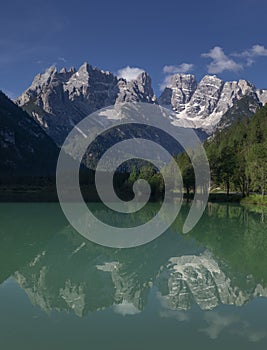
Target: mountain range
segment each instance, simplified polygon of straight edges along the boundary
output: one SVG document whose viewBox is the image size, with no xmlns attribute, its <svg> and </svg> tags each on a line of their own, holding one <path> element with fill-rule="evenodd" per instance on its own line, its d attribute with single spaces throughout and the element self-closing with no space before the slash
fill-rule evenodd
<svg viewBox="0 0 267 350">
<path fill-rule="evenodd" d="M 58 72 L 55 66 L 49 68 L 42 74 L 38 74 L 31 85 L 17 100 L 17 104 L 30 114 L 54 140 L 60 146 L 68 133 L 78 122 L 91 113 L 99 109 L 122 102 L 143 102 L 159 104 L 175 112 L 179 121 L 187 121 L 186 126 L 202 129 L 211 135 L 217 127 L 223 128 L 240 116 L 253 114 L 267 102 L 267 90 L 258 89 L 248 81 L 244 80 L 225 82 L 215 76 L 205 75 L 199 83 L 193 74 L 176 74 L 171 77 L 169 83 L 157 99 L 153 90 L 151 78 L 146 72 L 141 73 L 135 80 L 129 81 L 117 77 L 111 73 L 93 67 L 86 62 L 77 70 L 73 68 L 68 70 L 64 68 Z M 245 98 L 247 102 L 244 111 L 244 103 L 239 103 Z"/>
<path fill-rule="evenodd" d="M 121 102 L 145 102 L 152 103 L 156 101 L 151 84 L 151 79 L 147 73 L 143 73 L 138 76 L 136 80 L 128 82 L 123 79 L 119 79 L 111 73 L 97 69 L 86 63 L 85 63 L 76 71 L 73 67 L 69 71 L 62 69 L 59 73 L 54 65 L 47 69 L 44 74 L 40 74 L 36 76 L 32 84 L 17 100 L 18 105 L 28 112 L 59 145 L 63 142 L 71 129 L 86 116 L 99 109 Z"/>
<path fill-rule="evenodd" d="M 0 115 L 1 169 L 2 173 L 13 173 L 20 168 L 20 173 L 33 173 L 33 166 L 36 170 L 42 168 L 47 169 L 41 173 L 45 174 L 55 167 L 58 150 L 73 127 L 88 115 L 102 108 L 126 102 L 144 102 L 152 104 L 157 104 L 169 109 L 175 125 L 195 128 L 202 140 L 213 134 L 216 129 L 222 129 L 229 126 L 237 119 L 244 116 L 251 116 L 267 102 L 267 90 L 258 89 L 248 81 L 244 80 L 225 82 L 215 76 L 205 75 L 199 83 L 193 74 L 174 74 L 160 96 L 156 97 L 152 85 L 152 81 L 148 73 L 143 72 L 134 80 L 129 81 L 119 78 L 110 72 L 101 70 L 85 63 L 78 70 L 74 68 L 57 70 L 55 66 L 50 67 L 43 73 L 36 76 L 31 85 L 13 104 L 2 92 L 0 98 Z M 142 130 L 133 128 L 113 132 L 105 144 L 106 149 L 115 142 L 120 141 L 123 133 L 128 137 L 142 137 Z M 164 140 L 164 147 L 170 149 L 176 154 L 180 148 L 174 147 L 173 142 Z M 98 156 L 104 151 L 103 144 L 91 147 Z M 158 131 L 151 134 L 150 140 L 166 138 L 163 134 L 158 137 Z M 83 162 L 88 166 L 92 166 L 88 158 Z M 144 137 L 149 138 L 147 130 L 143 129 Z M 52 156 L 47 157 L 48 150 Z M 96 149 L 100 147 L 101 151 Z"/>
<path fill-rule="evenodd" d="M 225 82 L 215 76 L 206 75 L 198 84 L 196 78 L 192 75 L 177 74 L 171 77 L 170 82 L 161 95 L 158 100 L 159 104 L 176 111 L 178 118 L 182 118 L 193 121 L 195 127 L 204 128 L 210 135 L 218 126 L 223 127 L 227 125 L 233 106 L 237 117 L 254 114 L 258 108 L 262 107 L 267 101 L 267 90 L 258 89 L 248 81 L 244 80 Z M 247 106 L 245 110 L 240 105 L 240 101 L 248 99 Z"/>
</svg>

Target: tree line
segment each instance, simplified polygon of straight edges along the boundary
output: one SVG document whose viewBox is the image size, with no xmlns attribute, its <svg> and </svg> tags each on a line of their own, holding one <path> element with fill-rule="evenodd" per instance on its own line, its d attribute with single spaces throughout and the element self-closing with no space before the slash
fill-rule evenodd
<svg viewBox="0 0 267 350">
<path fill-rule="evenodd" d="M 248 118 L 244 117 L 233 124 L 229 128 L 216 132 L 214 136 L 206 141 L 204 145 L 210 164 L 212 184 L 225 189 L 228 195 L 230 190 L 241 192 L 243 196 L 247 196 L 252 192 L 261 193 L 263 197 L 266 192 L 267 188 L 267 105 L 255 113 L 254 117 Z"/>
<path fill-rule="evenodd" d="M 245 197 L 252 192 L 260 193 L 263 197 L 267 190 L 267 105 L 262 108 L 251 118 L 247 117 L 240 118 L 229 127 L 222 130 L 217 130 L 214 135 L 207 139 L 204 143 L 204 147 L 209 161 L 211 173 L 211 185 L 212 189 L 219 188 L 225 190 L 228 196 L 230 191 L 239 192 Z M 151 186 L 152 196 L 157 197 L 161 196 L 164 192 L 164 182 L 162 177 L 152 165 L 146 165 L 138 170 L 135 166 L 128 179 L 127 183 L 130 188 L 136 180 L 141 178 L 147 180 Z M 183 180 L 183 185 L 187 194 L 194 192 L 195 178 L 193 168 L 187 153 L 180 153 L 175 159 L 179 166 Z M 169 164 L 164 171 L 171 177 L 173 164 Z"/>
</svg>

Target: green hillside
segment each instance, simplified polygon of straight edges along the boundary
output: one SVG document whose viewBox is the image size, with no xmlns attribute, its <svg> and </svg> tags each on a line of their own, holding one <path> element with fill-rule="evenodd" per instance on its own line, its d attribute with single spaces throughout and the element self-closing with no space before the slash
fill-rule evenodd
<svg viewBox="0 0 267 350">
<path fill-rule="evenodd" d="M 210 139 L 205 142 L 205 147 L 210 163 L 213 187 L 217 186 L 224 187 L 229 194 L 230 190 L 241 192 L 244 196 L 252 192 L 258 192 L 264 195 L 267 189 L 267 105 L 250 118 L 243 118 L 234 123 L 228 128 L 218 132 Z"/>
</svg>

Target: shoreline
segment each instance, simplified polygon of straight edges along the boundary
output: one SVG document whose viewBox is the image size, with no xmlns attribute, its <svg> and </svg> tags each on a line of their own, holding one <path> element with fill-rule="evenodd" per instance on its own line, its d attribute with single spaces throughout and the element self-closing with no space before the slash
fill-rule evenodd
<svg viewBox="0 0 267 350">
<path fill-rule="evenodd" d="M 39 187 L 26 188 L 22 186 L 23 187 L 10 187 L 0 188 L 0 203 L 25 202 L 32 202 L 36 203 L 49 202 L 54 203 L 59 202 L 56 189 L 54 186 L 45 188 Z M 262 195 L 258 194 L 252 194 L 248 197 L 244 197 L 239 193 L 231 193 L 228 197 L 226 193 L 210 193 L 208 202 L 215 203 L 233 203 L 255 205 L 263 206 L 267 206 L 267 196 L 266 194 L 262 200 Z M 85 201 L 90 203 L 97 202 L 101 202 L 95 189 L 93 188 L 88 188 L 82 191 Z M 185 193 L 184 196 L 184 200 L 189 202 L 193 200 L 195 194 L 190 193 L 188 197 Z M 152 202 L 159 202 L 163 198 L 153 198 Z"/>
</svg>

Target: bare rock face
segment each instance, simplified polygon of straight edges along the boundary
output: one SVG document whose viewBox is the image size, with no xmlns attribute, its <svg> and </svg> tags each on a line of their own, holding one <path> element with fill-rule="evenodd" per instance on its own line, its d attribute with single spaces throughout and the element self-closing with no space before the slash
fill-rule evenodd
<svg viewBox="0 0 267 350">
<path fill-rule="evenodd" d="M 185 108 L 185 106 L 190 100 L 197 87 L 197 82 L 195 76 L 190 74 L 174 74 L 170 79 L 170 81 L 167 87 L 163 92 L 159 99 L 159 104 L 168 108 L 171 106 L 175 111 L 180 112 Z"/>
<path fill-rule="evenodd" d="M 38 74 L 34 79 L 33 83 L 17 100 L 17 104 L 29 113 L 45 130 L 54 140 L 58 145 L 62 144 L 65 138 L 74 125 L 80 121 L 86 116 L 97 110 L 114 104 L 118 102 L 143 102 L 154 103 L 156 99 L 151 84 L 151 79 L 147 73 L 141 73 L 136 80 L 128 82 L 123 79 L 119 79 L 111 73 L 94 68 L 86 62 L 77 71 L 72 67 L 68 72 L 64 67 L 59 73 L 54 65 L 49 68 L 42 74 Z"/>
<path fill-rule="evenodd" d="M 250 116 L 255 113 L 257 108 L 262 107 L 267 101 L 267 90 L 258 89 L 248 81 L 244 80 L 225 82 L 215 76 L 205 75 L 198 85 L 194 76 L 186 74 L 178 74 L 171 77 L 170 82 L 164 90 L 158 100 L 160 104 L 177 112 L 177 119 L 191 120 L 196 128 L 202 128 L 211 135 L 217 127 L 224 128 L 234 121 L 232 110 L 234 108 L 236 118 L 243 116 Z M 246 98 L 247 111 L 244 107 L 244 104 L 238 102 Z M 229 121 L 226 117 L 231 115 Z M 242 105 L 242 108 L 237 108 Z"/>
<path fill-rule="evenodd" d="M 224 82 L 215 76 L 205 76 L 200 82 L 190 101 L 186 107 L 186 112 L 189 118 L 193 118 L 197 117 L 201 119 L 206 117 L 210 115 L 216 107 L 220 98 L 222 89 L 223 89 Z"/>
<path fill-rule="evenodd" d="M 267 90 L 260 89 L 258 90 L 257 91 L 257 96 L 262 105 L 265 105 L 267 102 Z"/>
<path fill-rule="evenodd" d="M 137 78 L 138 79 L 128 82 L 124 79 L 120 79 L 118 83 L 119 91 L 118 95 L 116 99 L 116 103 L 129 102 L 143 102 L 152 103 L 156 102 L 156 98 L 153 92 L 151 78 L 146 72 L 142 72 Z"/>
<path fill-rule="evenodd" d="M 135 80 L 129 81 L 117 77 L 111 73 L 93 67 L 86 62 L 76 71 L 74 67 L 69 70 L 63 68 L 60 72 L 53 66 L 49 68 L 42 74 L 38 74 L 31 85 L 17 100 L 17 104 L 27 111 L 42 127 L 53 140 L 59 145 L 63 143 L 70 130 L 86 116 L 99 109 L 122 102 L 136 102 L 157 103 L 175 112 L 178 120 L 181 124 L 204 130 L 207 134 L 211 134 L 218 128 L 223 128 L 228 126 L 237 118 L 244 116 L 250 116 L 267 102 L 267 90 L 258 89 L 252 84 L 244 80 L 225 82 L 215 76 L 205 75 L 198 84 L 194 75 L 190 74 L 175 74 L 170 78 L 169 83 L 157 100 L 152 87 L 151 77 L 145 72 L 141 73 Z M 245 97 L 245 105 L 243 102 Z"/>
</svg>

